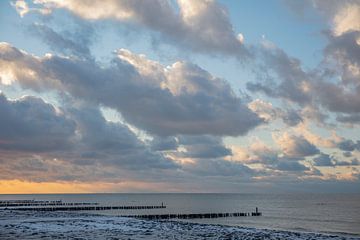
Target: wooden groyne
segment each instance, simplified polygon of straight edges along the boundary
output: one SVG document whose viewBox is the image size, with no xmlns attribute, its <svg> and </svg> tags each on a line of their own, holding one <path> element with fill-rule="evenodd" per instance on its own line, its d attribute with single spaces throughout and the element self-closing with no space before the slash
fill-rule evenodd
<svg viewBox="0 0 360 240">
<path fill-rule="evenodd" d="M 167 207 L 163 203 L 160 205 L 148 205 L 118 206 L 100 206 L 99 203 L 73 202 L 63 202 L 60 200 L 51 201 L 19 200 L 8 200 L 4 201 L 0 201 L 0 210 L 29 211 L 92 211 L 115 210 L 130 210 L 153 209 L 163 209 Z M 121 217 L 125 217 L 152 220 L 179 219 L 215 218 L 236 217 L 258 216 L 262 216 L 262 213 L 258 211 L 258 209 L 256 206 L 255 212 L 246 212 L 224 213 L 208 213 L 174 214 L 155 214 L 133 215 L 121 215 Z"/>
<path fill-rule="evenodd" d="M 49 201 L 35 200 L 10 200 L 6 201 L 0 201 L 0 207 L 16 207 L 35 206 L 71 206 L 90 205 L 99 205 L 98 203 L 82 202 L 62 202 L 62 200 Z"/>
<path fill-rule="evenodd" d="M 28 211 L 90 211 L 113 210 L 122 210 L 145 209 L 162 209 L 167 207 L 162 202 L 161 205 L 147 205 L 135 206 L 137 205 L 131 206 L 100 206 L 99 203 L 81 202 L 64 202 L 61 200 L 54 200 L 50 201 L 40 200 L 4 200 L 0 202 L 0 210 L 5 210 Z"/>
<path fill-rule="evenodd" d="M 176 219 L 191 219 L 212 218 L 218 218 L 233 217 L 237 217 L 258 216 L 262 216 L 262 212 L 253 212 L 249 213 L 243 212 L 238 212 L 234 213 L 211 213 L 191 214 L 169 214 L 149 215 L 123 215 L 122 217 L 134 218 L 150 220 L 157 220 Z"/>
<path fill-rule="evenodd" d="M 164 205 L 160 205 L 158 206 L 63 206 L 43 207 L 8 207 L 0 209 L 2 210 L 7 210 L 26 211 L 92 211 L 113 210 L 125 210 L 146 209 L 162 209 L 167 207 Z"/>
</svg>

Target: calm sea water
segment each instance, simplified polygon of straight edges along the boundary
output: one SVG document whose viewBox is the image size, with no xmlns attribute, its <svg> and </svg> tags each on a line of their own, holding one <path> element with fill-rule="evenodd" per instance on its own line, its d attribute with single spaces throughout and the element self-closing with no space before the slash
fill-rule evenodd
<svg viewBox="0 0 360 240">
<path fill-rule="evenodd" d="M 263 228 L 316 232 L 337 233 L 348 233 L 360 235 L 360 194 L 43 194 L 41 195 L 0 195 L 0 200 L 11 199 L 61 200 L 65 202 L 97 202 L 103 205 L 159 205 L 163 202 L 167 207 L 166 209 L 140 210 L 131 210 L 95 211 L 100 214 L 116 215 L 177 213 L 242 212 L 252 212 L 257 206 L 264 216 L 259 217 L 246 217 L 190 220 L 194 222 L 207 223 Z"/>
</svg>

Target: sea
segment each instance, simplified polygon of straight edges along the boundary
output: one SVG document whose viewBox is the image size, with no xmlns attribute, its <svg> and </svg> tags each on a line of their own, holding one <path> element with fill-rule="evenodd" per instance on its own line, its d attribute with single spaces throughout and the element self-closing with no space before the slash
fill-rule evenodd
<svg viewBox="0 0 360 240">
<path fill-rule="evenodd" d="M 256 207 L 262 212 L 262 216 L 256 217 L 235 217 L 208 219 L 180 220 L 185 221 L 200 223 L 247 227 L 262 229 L 267 229 L 334 234 L 349 234 L 360 236 L 360 194 L 259 194 L 189 193 L 134 193 L 130 194 L 122 193 L 104 193 L 102 194 L 37 194 L 15 195 L 0 195 L 0 200 L 61 200 L 64 202 L 95 202 L 101 205 L 121 206 L 142 205 L 166 205 L 165 209 L 131 210 L 111 210 L 91 212 L 96 214 L 117 216 L 121 215 L 152 214 L 165 214 L 172 213 L 176 214 L 187 213 L 211 213 L 254 212 Z"/>
</svg>

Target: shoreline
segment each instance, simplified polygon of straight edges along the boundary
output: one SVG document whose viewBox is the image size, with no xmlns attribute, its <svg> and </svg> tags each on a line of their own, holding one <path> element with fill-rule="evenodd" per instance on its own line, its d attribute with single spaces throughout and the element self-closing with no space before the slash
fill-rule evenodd
<svg viewBox="0 0 360 240">
<path fill-rule="evenodd" d="M 314 231 L 302 228 L 295 229 L 277 228 L 256 227 L 248 226 L 241 226 L 234 224 L 227 223 L 221 224 L 217 223 L 213 223 L 205 222 L 207 223 L 196 222 L 196 220 L 189 220 L 180 219 L 176 220 L 168 220 L 170 221 L 187 223 L 205 225 L 212 225 L 222 227 L 220 226 L 227 227 L 233 227 L 237 228 L 250 229 L 264 231 L 277 231 L 290 232 L 299 233 L 314 234 L 318 234 L 329 235 L 329 236 L 333 235 L 345 237 L 352 237 L 359 238 L 360 240 L 360 234 L 347 232 L 342 232 L 318 231 Z"/>
<path fill-rule="evenodd" d="M 149 220 L 141 220 L 137 219 L 86 213 L 68 212 L 30 212 L 2 211 L 0 214 L 0 239 L 55 239 L 131 239 L 200 239 L 276 239 L 307 239 L 322 240 L 330 238 L 336 240 L 360 240 L 360 236 L 351 234 L 304 232 L 284 230 L 266 229 L 216 224 L 209 224 L 184 221 L 170 220 L 161 220 L 157 221 Z"/>
</svg>

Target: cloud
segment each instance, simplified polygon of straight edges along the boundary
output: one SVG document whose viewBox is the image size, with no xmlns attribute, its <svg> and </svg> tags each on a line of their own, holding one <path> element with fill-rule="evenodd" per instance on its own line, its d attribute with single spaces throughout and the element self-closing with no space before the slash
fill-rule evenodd
<svg viewBox="0 0 360 240">
<path fill-rule="evenodd" d="M 258 175 L 269 176 L 274 176 L 280 172 L 283 174 L 289 172 L 299 172 L 310 171 L 310 168 L 301 163 L 304 159 L 303 157 L 286 155 L 285 153 L 274 148 L 269 147 L 260 141 L 254 141 L 247 149 L 243 149 L 241 153 L 242 157 L 238 158 L 238 152 L 235 148 L 233 159 L 237 161 L 245 163 L 249 165 L 257 164 L 257 170 L 259 167 L 259 163 L 261 166 L 260 168 L 262 172 Z"/>
<path fill-rule="evenodd" d="M 251 92 L 262 92 L 271 97 L 276 98 L 280 98 L 297 104 L 301 106 L 311 107 L 320 110 L 319 105 L 332 112 L 348 114 L 352 116 L 360 111 L 360 90 L 360 66 L 360 27 L 358 19 L 360 19 L 360 2 L 356 0 L 340 1 L 331 1 L 330 5 L 328 1 L 315 1 L 304 2 L 305 5 L 312 6 L 326 16 L 331 24 L 331 29 L 324 31 L 324 35 L 328 38 L 328 43 L 324 49 L 322 63 L 313 69 L 305 71 L 302 66 L 300 60 L 291 57 L 273 44 L 263 44 L 263 48 L 259 50 L 259 59 L 261 70 L 265 70 L 265 73 L 258 74 L 260 81 L 254 82 L 250 82 L 246 85 Z M 347 120 L 352 120 L 353 117 Z"/>
<path fill-rule="evenodd" d="M 17 0 L 16 2 L 12 2 L 12 4 L 15 8 L 19 15 L 22 17 L 28 13 L 29 12 L 29 8 L 27 4 L 24 0 Z"/>
<path fill-rule="evenodd" d="M 31 12 L 37 12 L 43 14 L 50 14 L 51 11 L 49 9 L 43 8 L 30 8 L 25 0 L 18 0 L 11 2 L 11 4 L 16 10 L 21 17 L 23 17 L 27 14 Z"/>
<path fill-rule="evenodd" d="M 250 161 L 248 162 L 257 163 L 261 163 L 265 165 L 272 165 L 279 161 L 279 152 L 274 149 L 271 148 L 262 142 L 258 141 L 253 143 L 252 143 L 249 148 L 250 154 L 254 156 L 250 157 Z"/>
<path fill-rule="evenodd" d="M 300 163 L 296 161 L 281 161 L 276 164 L 276 169 L 283 171 L 293 171 L 291 172 L 305 171 L 310 170 L 309 168 Z"/>
<path fill-rule="evenodd" d="M 360 31 L 360 2 L 357 0 L 348 0 L 338 1 L 334 0 L 328 1 L 317 0 L 307 1 L 313 7 L 321 13 L 327 18 L 331 25 L 332 30 L 334 35 L 338 36 L 351 31 Z"/>
<path fill-rule="evenodd" d="M 227 156 L 232 155 L 231 149 L 228 148 L 223 145 L 221 138 L 212 136 L 203 135 L 203 136 L 178 136 L 179 141 L 179 145 L 185 148 L 186 152 L 181 154 L 182 157 L 191 158 L 219 158 Z"/>
<path fill-rule="evenodd" d="M 81 165 L 86 164 L 90 159 L 90 164 L 96 163 L 121 167 L 122 169 L 137 170 L 149 169 L 153 168 L 158 169 L 174 169 L 178 167 L 176 164 L 159 153 L 154 152 L 143 142 L 125 125 L 121 123 L 115 123 L 106 121 L 98 107 L 91 106 L 87 104 L 80 104 L 79 106 L 71 107 L 67 109 L 72 117 L 77 123 L 77 128 L 79 140 L 77 150 L 81 155 L 77 154 L 72 158 L 74 163 Z"/>
<path fill-rule="evenodd" d="M 343 123 L 348 124 L 360 124 L 360 114 L 350 114 L 346 115 L 341 115 L 337 116 L 336 120 Z"/>
<path fill-rule="evenodd" d="M 334 0 L 307 0 L 299 2 L 293 1 L 283 1 L 287 6 L 296 13 L 302 15 L 306 12 L 307 8 L 312 8 L 316 10 L 320 13 L 327 19 L 334 35 L 338 36 L 350 31 L 355 31 L 360 30 L 360 4 L 359 0 L 344 0 L 340 1 Z"/>
<path fill-rule="evenodd" d="M 72 118 L 76 120 L 77 124 L 77 129 L 80 134 L 81 142 L 88 148 L 94 150 L 99 150 L 115 152 L 121 151 L 129 149 L 135 149 L 141 147 L 141 143 L 131 130 L 127 127 L 121 123 L 117 123 L 107 122 L 103 116 L 98 108 L 93 106 L 80 105 L 73 108 L 67 107 L 70 115 L 71 114 Z"/>
<path fill-rule="evenodd" d="M 275 120 L 279 118 L 280 119 L 287 125 L 290 126 L 295 126 L 302 122 L 303 122 L 303 117 L 296 110 L 292 109 L 284 109 L 276 107 L 273 106 L 270 102 L 266 102 L 262 100 L 258 99 L 254 100 L 248 104 L 248 106 L 252 111 L 256 113 L 263 119 L 267 122 L 270 122 Z"/>
<path fill-rule="evenodd" d="M 305 5 L 311 6 L 324 14 L 330 20 L 332 31 L 328 33 L 329 45 L 325 48 L 324 59 L 333 59 L 328 62 L 337 62 L 337 71 L 333 70 L 333 66 L 306 71 L 302 67 L 300 61 L 287 55 L 284 51 L 278 48 L 273 44 L 263 43 L 263 47 L 253 49 L 250 51 L 257 55 L 257 61 L 261 64 L 255 64 L 255 71 L 261 81 L 247 83 L 248 90 L 255 92 L 263 92 L 269 96 L 279 98 L 320 111 L 319 104 L 331 111 L 342 113 L 357 113 L 359 104 L 358 82 L 360 71 L 358 60 L 354 61 L 358 54 L 359 27 L 358 23 L 360 5 L 358 1 L 349 0 L 341 3 L 333 0 L 331 6 L 321 1 L 309 1 L 297 5 L 304 5 L 301 9 L 305 9 Z M 165 0 L 141 1 L 132 1 L 124 0 L 116 2 L 110 1 L 93 1 L 89 4 L 82 0 L 75 3 L 71 1 L 42 0 L 34 2 L 49 11 L 60 8 L 68 10 L 84 19 L 89 20 L 115 19 L 121 22 L 134 22 L 161 34 L 166 38 L 179 45 L 184 45 L 188 48 L 208 53 L 220 53 L 228 55 L 238 55 L 245 52 L 245 48 L 237 38 L 229 21 L 226 9 L 215 1 L 197 1 L 180 0 L 173 4 Z M 324 79 L 330 76 L 321 76 L 320 72 L 326 74 L 329 70 L 333 72 L 331 77 L 335 78 L 334 73 L 342 76 L 344 82 L 352 81 L 356 85 L 353 87 L 347 86 Z M 290 120 L 284 116 L 285 123 L 293 126 L 300 122 L 301 115 L 296 117 L 293 113 Z M 167 19 L 167 21 L 159 21 L 159 19 Z"/>
<path fill-rule="evenodd" d="M 301 107 L 311 108 L 317 111 L 320 116 L 322 107 L 331 112 L 351 114 L 357 114 L 360 110 L 359 78 L 360 76 L 360 49 L 358 41 L 360 38 L 359 32 L 347 32 L 339 36 L 327 35 L 329 39 L 329 43 L 324 50 L 324 58 L 321 65 L 312 70 L 306 71 L 303 68 L 300 60 L 290 57 L 282 50 L 276 47 L 264 47 L 259 51 L 260 53 L 258 58 L 260 62 L 256 67 L 255 72 L 262 71 L 258 76 L 258 82 L 247 82 L 247 89 L 252 92 L 261 92 L 270 97 L 277 98 L 296 104 Z"/>
<path fill-rule="evenodd" d="M 247 89 L 252 92 L 262 92 L 271 97 L 281 98 L 298 104 L 302 106 L 310 104 L 312 100 L 311 89 L 311 83 L 309 80 L 309 75 L 302 68 L 301 63 L 298 59 L 290 57 L 282 50 L 275 46 L 271 47 L 264 45 L 257 50 L 257 58 L 259 59 L 259 63 L 255 64 L 253 72 L 257 75 L 258 82 L 247 82 Z"/>
<path fill-rule="evenodd" d="M 360 162 L 355 158 L 350 161 L 341 161 L 337 160 L 334 156 L 331 156 L 327 154 L 321 153 L 321 154 L 313 159 L 314 165 L 317 166 L 326 167 L 345 166 L 358 166 Z"/>
<path fill-rule="evenodd" d="M 227 10 L 220 4 L 213 0 L 178 0 L 174 6 L 170 1 L 164 0 L 152 0 L 148 1 L 130 0 L 122 0 L 118 1 L 106 0 L 99 1 L 99 0 L 89 2 L 85 0 L 73 1 L 43 0 L 33 1 L 48 12 L 57 9 L 65 9 L 86 20 L 101 20 L 110 19 L 118 21 L 121 23 L 130 22 L 134 23 L 160 34 L 164 40 L 181 47 L 195 51 L 206 53 L 222 54 L 234 56 L 241 58 L 250 55 L 243 45 L 244 38 L 242 34 L 235 34 L 232 26 L 230 22 Z M 21 12 L 23 16 L 27 12 Z"/>
<path fill-rule="evenodd" d="M 342 150 L 344 151 L 348 151 L 350 152 L 356 150 L 360 151 L 360 141 L 354 142 L 353 140 L 345 139 L 343 140 L 337 144 L 337 147 Z"/>
<path fill-rule="evenodd" d="M 359 42 L 360 38 L 360 31 L 356 32 L 348 32 L 338 36 L 328 36 L 330 41 L 324 51 L 325 56 L 326 68 L 324 71 L 329 72 L 331 76 L 325 76 L 328 78 L 339 76 L 340 80 L 334 83 L 323 79 L 317 83 L 317 87 L 321 104 L 325 106 L 331 111 L 351 114 L 360 112 L 359 104 L 360 104 L 359 92 L 360 80 L 360 46 Z"/>
<path fill-rule="evenodd" d="M 78 29 L 73 32 L 68 31 L 64 32 L 57 32 L 48 26 L 43 24 L 36 23 L 29 25 L 28 29 L 31 34 L 42 39 L 45 43 L 49 45 L 51 49 L 62 53 L 66 55 L 70 54 L 79 57 L 83 57 L 90 58 L 91 56 L 89 46 L 91 42 L 92 36 L 94 33 L 92 28 L 88 25 L 82 24 L 80 29 Z"/>
<path fill-rule="evenodd" d="M 153 140 L 150 142 L 151 148 L 154 151 L 161 151 L 176 150 L 178 147 L 179 146 L 177 138 L 173 137 L 174 136 L 166 137 L 162 137 L 154 136 Z"/>
<path fill-rule="evenodd" d="M 296 111 L 294 110 L 286 110 L 288 111 L 284 111 L 281 115 L 284 122 L 285 123 L 290 126 L 295 126 L 302 122 L 303 120 L 302 116 Z"/>
<path fill-rule="evenodd" d="M 321 154 L 313 159 L 315 167 L 316 166 L 334 166 L 334 164 L 331 157 L 327 154 L 321 153 Z"/>
<path fill-rule="evenodd" d="M 184 166 L 185 170 L 193 174 L 200 176 L 215 176 L 226 177 L 249 178 L 255 175 L 255 171 L 244 165 L 238 162 L 221 160 L 217 159 L 200 159 L 192 163 L 190 163 Z"/>
<path fill-rule="evenodd" d="M 73 102 L 71 109 L 67 106 L 62 109 L 58 109 L 36 97 L 25 97 L 15 100 L 7 100 L 4 95 L 0 95 L 0 109 L 1 117 L 0 145 L 1 179 L 17 179 L 37 181 L 91 181 L 95 180 L 108 181 L 118 181 L 124 176 L 136 178 L 135 172 L 150 171 L 151 169 L 164 170 L 177 169 L 179 166 L 161 154 L 153 152 L 130 131 L 124 124 L 107 122 L 101 114 L 100 110 L 96 106 L 88 107 Z"/>
<path fill-rule="evenodd" d="M 358 1 L 353 1 L 353 3 L 349 2 L 342 7 L 340 11 L 338 11 L 333 20 L 334 26 L 334 33 L 337 35 L 341 35 L 346 32 L 353 31 L 360 31 L 360 2 Z"/>
<path fill-rule="evenodd" d="M 22 17 L 31 12 L 48 14 L 62 8 L 72 13 L 81 25 L 53 28 L 49 25 L 35 24 L 30 26 L 30 32 L 38 36 L 59 55 L 36 56 L 4 43 L 0 43 L 0 82 L 7 85 L 18 84 L 25 90 L 31 90 L 56 96 L 58 108 L 39 98 L 29 97 L 13 100 L 0 98 L 0 113 L 4 124 L 0 128 L 0 178 L 40 181 L 101 181 L 108 182 L 141 181 L 151 184 L 158 182 L 181 190 L 191 186 L 203 191 L 202 187 L 237 190 L 252 178 L 256 178 L 248 187 L 273 184 L 290 186 L 293 182 L 303 187 L 314 179 L 319 182 L 325 180 L 354 181 L 358 178 L 357 167 L 359 163 L 357 157 L 358 142 L 341 138 L 335 134 L 328 138 L 323 138 L 310 128 L 312 121 L 322 126 L 334 120 L 356 124 L 359 110 L 359 31 L 357 18 L 359 14 L 357 2 L 349 0 L 345 3 L 311 0 L 330 20 L 331 28 L 323 33 L 329 43 L 324 47 L 322 64 L 308 71 L 300 61 L 267 40 L 260 46 L 245 47 L 243 34 L 234 32 L 227 10 L 218 2 L 210 0 L 153 0 L 85 1 L 34 0 L 29 7 L 24 0 L 12 3 Z M 258 99 L 248 101 L 238 96 L 228 82 L 189 62 L 179 61 L 166 65 L 125 49 L 115 50 L 110 62 L 102 62 L 90 53 L 94 30 L 86 21 L 92 25 L 95 20 L 101 24 L 104 20 L 116 27 L 122 24 L 140 31 L 150 29 L 151 36 L 186 51 L 219 56 L 232 56 L 242 60 L 251 56 L 256 81 L 248 82 L 247 89 L 254 93 L 259 92 L 277 100 L 270 102 Z M 229 142 L 246 143 L 248 139 L 222 139 L 226 136 L 243 136 L 263 123 L 269 124 L 264 130 L 283 131 L 279 127 L 290 127 L 289 132 L 274 137 L 275 148 L 267 138 L 265 144 L 250 137 L 250 146 L 228 146 Z M 118 112 L 122 119 L 117 122 L 108 121 L 100 110 L 105 107 Z M 337 160 L 338 153 L 327 154 L 319 151 L 319 147 L 340 149 L 345 152 L 346 161 Z M 333 167 L 331 175 L 320 167 Z M 30 105 L 29 112 L 19 105 Z M 260 132 L 261 137 L 268 138 L 267 132 Z M 352 168 L 351 173 L 341 171 Z"/>
<path fill-rule="evenodd" d="M 15 100 L 8 100 L 4 95 L 0 93 L 0 149 L 5 150 L 25 151 L 36 152 L 60 150 L 72 148 L 72 137 L 74 136 L 76 125 L 74 121 L 66 116 L 60 109 L 56 109 L 50 104 L 46 103 L 40 98 L 28 96 Z"/>
<path fill-rule="evenodd" d="M 352 156 L 352 152 L 349 152 L 345 151 L 344 153 L 343 151 L 343 156 L 346 157 L 351 157 Z"/>
<path fill-rule="evenodd" d="M 0 73 L 0 77 L 10 75 L 24 87 L 36 90 L 48 89 L 68 92 L 73 96 L 94 103 L 98 103 L 117 110 L 121 113 L 125 120 L 139 128 L 158 135 L 195 134 L 229 135 L 233 136 L 244 135 L 250 130 L 263 122 L 255 113 L 250 110 L 232 90 L 228 83 L 224 80 L 213 76 L 198 66 L 184 62 L 177 62 L 170 66 L 165 67 L 153 61 L 148 60 L 141 56 L 122 50 L 118 52 L 118 56 L 114 58 L 111 66 L 103 67 L 90 59 L 82 59 L 49 55 L 41 58 L 30 55 L 13 47 L 3 42 L 0 46 L 0 62 L 6 71 Z"/>
<path fill-rule="evenodd" d="M 320 152 L 318 148 L 305 139 L 303 136 L 291 135 L 289 133 L 285 132 L 283 135 L 279 136 L 275 136 L 275 140 L 282 150 L 286 156 L 291 157 L 305 157 L 314 155 L 319 153 Z"/>
<path fill-rule="evenodd" d="M 248 106 L 251 110 L 259 115 L 259 117 L 260 117 L 266 121 L 269 122 L 276 119 L 278 114 L 277 115 L 277 110 L 270 102 L 266 102 L 262 100 L 258 99 L 256 99 L 254 100 L 248 104 Z"/>
<path fill-rule="evenodd" d="M 18 49 L 5 42 L 0 42 L 0 62 L 1 66 L 0 73 L 0 81 L 2 84 L 9 85 L 16 81 L 21 81 L 21 85 L 25 88 L 29 88 L 38 91 L 51 89 L 55 89 L 59 88 L 59 84 L 57 80 L 50 79 L 49 73 L 45 66 L 42 63 L 50 60 L 52 56 L 48 54 L 41 59 Z"/>
<path fill-rule="evenodd" d="M 304 123 L 306 124 L 301 124 L 297 126 L 296 131 L 297 133 L 302 135 L 308 141 L 312 144 L 319 147 L 324 148 L 336 148 L 337 144 L 343 139 L 339 136 L 335 130 L 332 130 L 330 136 L 326 137 L 324 137 L 312 130 L 308 123 Z"/>
<path fill-rule="evenodd" d="M 358 166 L 360 165 L 360 161 L 356 158 L 353 158 L 350 162 L 346 161 L 337 161 L 336 164 L 338 166 Z"/>
</svg>

